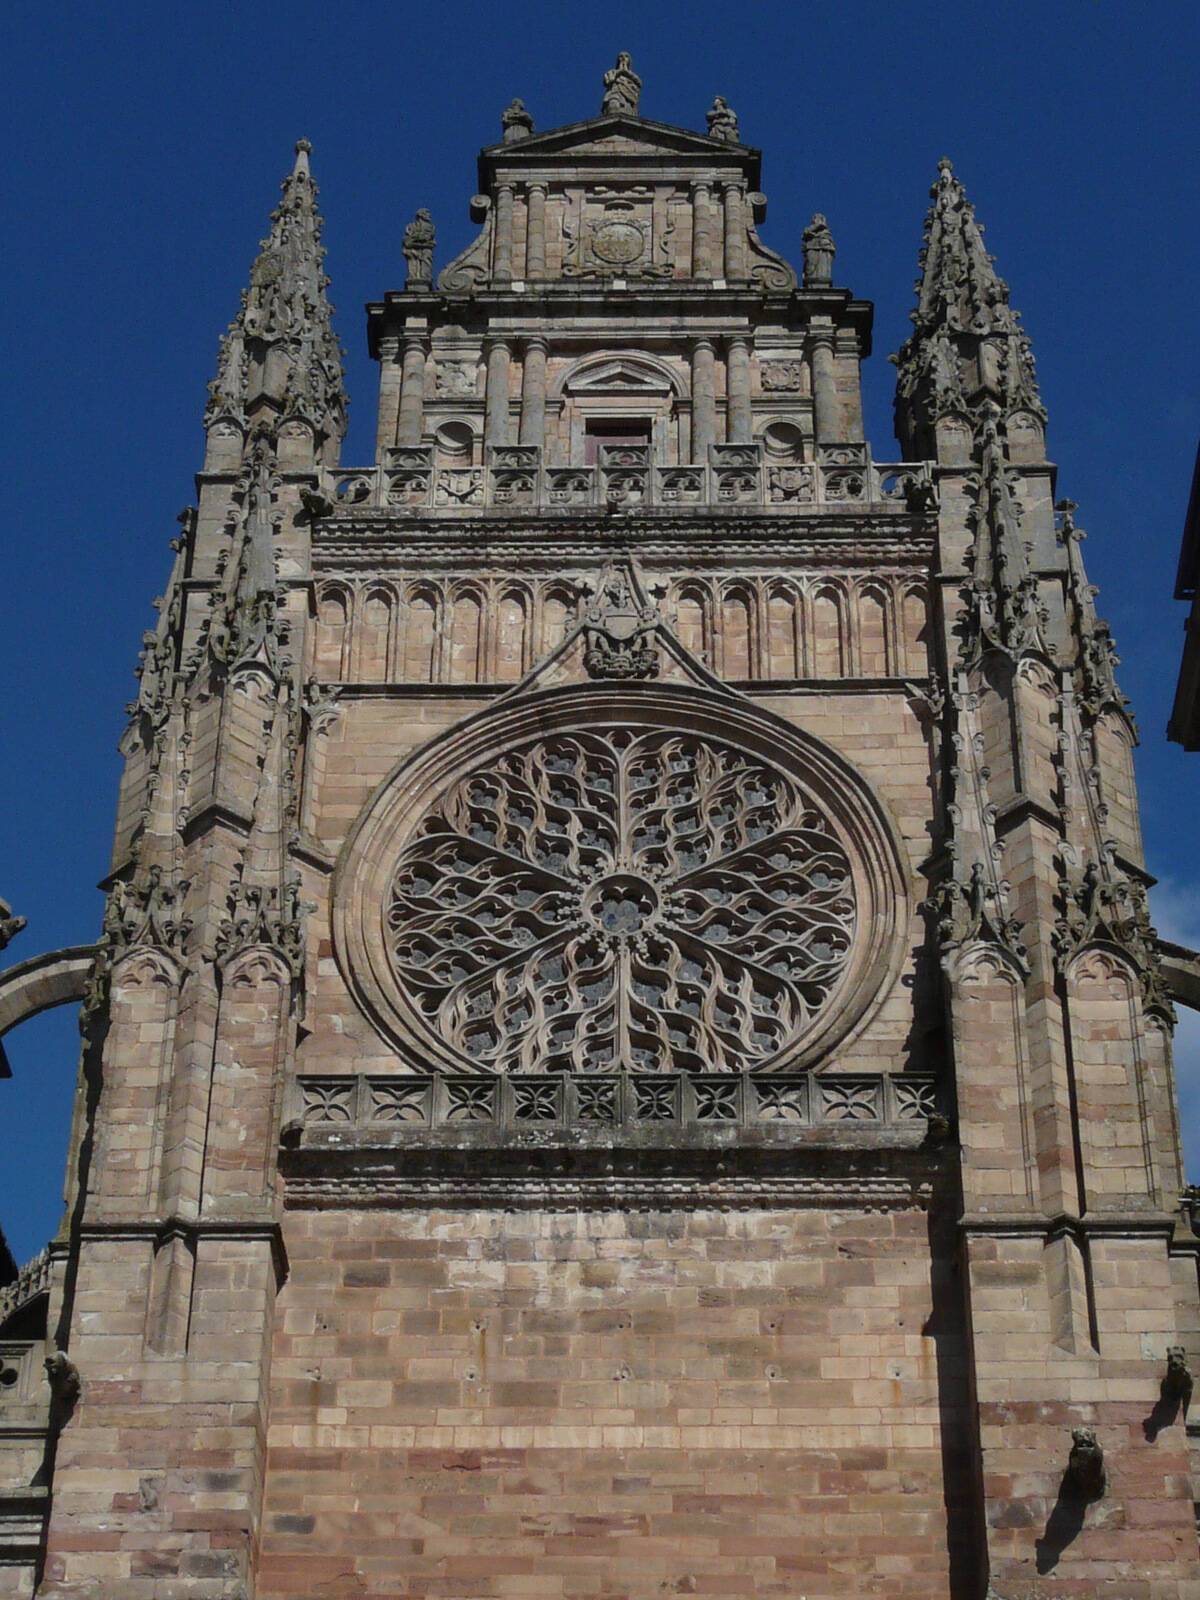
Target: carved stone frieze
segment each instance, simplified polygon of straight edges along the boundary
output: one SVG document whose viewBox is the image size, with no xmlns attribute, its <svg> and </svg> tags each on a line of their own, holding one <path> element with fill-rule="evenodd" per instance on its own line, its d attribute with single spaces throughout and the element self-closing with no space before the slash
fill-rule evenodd
<svg viewBox="0 0 1200 1600">
<path fill-rule="evenodd" d="M 585 643 L 584 667 L 592 678 L 643 679 L 658 676 L 659 666 L 656 633 L 661 621 L 657 606 L 647 603 L 635 591 L 630 577 L 618 567 L 603 573 L 592 591 L 582 615 Z"/>
</svg>

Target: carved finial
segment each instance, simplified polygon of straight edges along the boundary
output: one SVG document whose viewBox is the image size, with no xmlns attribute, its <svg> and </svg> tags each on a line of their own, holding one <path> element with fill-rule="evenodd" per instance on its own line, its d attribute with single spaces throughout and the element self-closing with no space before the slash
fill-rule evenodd
<svg viewBox="0 0 1200 1600">
<path fill-rule="evenodd" d="M 714 99 L 712 106 L 706 114 L 708 137 L 719 142 L 734 144 L 739 142 L 738 118 L 735 112 L 731 109 L 723 96 L 717 95 Z"/>
<path fill-rule="evenodd" d="M 803 279 L 805 287 L 828 287 L 832 285 L 832 270 L 836 247 L 825 216 L 816 212 L 803 233 Z"/>
<path fill-rule="evenodd" d="M 283 182 L 281 200 L 271 215 L 271 228 L 252 267 L 249 285 L 242 295 L 240 310 L 221 340 L 216 377 L 210 385 L 204 425 L 214 431 L 240 434 L 247 443 L 257 424 L 266 422 L 272 430 L 294 418 L 309 424 L 317 449 L 327 440 L 340 441 L 347 421 L 341 347 L 334 333 L 325 273 L 317 190 L 309 169 L 310 142 L 304 138 L 296 142 L 294 166 Z"/>
<path fill-rule="evenodd" d="M 1081 1427 L 1072 1430 L 1072 1446 L 1068 1460 L 1067 1477 L 1079 1493 L 1089 1499 L 1096 1499 L 1104 1494 L 1106 1486 L 1106 1472 L 1103 1450 L 1093 1429 Z"/>
<path fill-rule="evenodd" d="M 0 898 L 0 951 L 4 950 L 11 941 L 15 937 L 27 926 L 27 919 L 21 916 L 14 916 L 8 903 Z"/>
<path fill-rule="evenodd" d="M 432 282 L 433 255 L 436 236 L 429 209 L 422 207 L 417 210 L 413 219 L 406 227 L 403 238 L 402 250 L 408 267 L 407 288 L 428 287 Z"/>
<path fill-rule="evenodd" d="M 534 130 L 533 120 L 522 99 L 514 98 L 502 114 L 501 120 L 504 143 L 516 142 L 530 136 Z"/>
<path fill-rule="evenodd" d="M 642 80 L 632 68 L 631 55 L 627 52 L 619 52 L 615 65 L 604 74 L 603 81 L 604 90 L 601 109 L 601 114 L 618 114 L 639 115 L 639 109 Z"/>
</svg>

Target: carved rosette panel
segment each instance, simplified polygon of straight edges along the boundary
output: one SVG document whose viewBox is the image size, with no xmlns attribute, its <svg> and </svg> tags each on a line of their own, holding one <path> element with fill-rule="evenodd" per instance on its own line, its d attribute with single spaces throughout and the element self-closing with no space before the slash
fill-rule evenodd
<svg viewBox="0 0 1200 1600">
<path fill-rule="evenodd" d="M 895 832 L 868 785 L 827 746 L 747 702 L 672 683 L 569 685 L 503 703 L 409 758 L 381 786 L 356 825 L 338 873 L 333 906 L 334 949 L 349 990 L 411 1071 L 464 1075 L 608 1074 L 705 1076 L 786 1072 L 819 1062 L 878 1006 L 901 964 L 912 899 Z"/>
<path fill-rule="evenodd" d="M 607 736 L 564 733 L 510 752 L 452 785 L 402 856 L 391 886 L 387 920 L 394 970 L 433 1031 L 479 1065 L 498 1071 L 633 1070 L 736 1071 L 764 1064 L 791 1045 L 826 1001 L 844 970 L 854 934 L 855 907 L 849 861 L 824 819 L 781 772 L 731 747 L 681 734 L 613 731 Z"/>
</svg>

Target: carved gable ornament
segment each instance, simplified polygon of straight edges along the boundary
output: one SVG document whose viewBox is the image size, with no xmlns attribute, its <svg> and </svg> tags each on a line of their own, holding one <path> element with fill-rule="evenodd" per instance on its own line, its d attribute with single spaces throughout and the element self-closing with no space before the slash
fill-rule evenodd
<svg viewBox="0 0 1200 1600">
<path fill-rule="evenodd" d="M 770 1071 L 815 1063 L 873 1010 L 900 960 L 910 901 L 894 831 L 862 779 L 826 747 L 738 698 L 673 683 L 600 681 L 514 697 L 478 715 L 404 764 L 381 787 L 346 847 L 335 894 L 335 940 L 339 963 L 354 994 L 379 1031 L 418 1068 L 463 1073 Z"/>
</svg>

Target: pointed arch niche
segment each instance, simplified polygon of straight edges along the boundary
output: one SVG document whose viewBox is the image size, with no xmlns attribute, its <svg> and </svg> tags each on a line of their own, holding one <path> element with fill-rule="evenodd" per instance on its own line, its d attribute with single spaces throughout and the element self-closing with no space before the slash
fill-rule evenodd
<svg viewBox="0 0 1200 1600">
<path fill-rule="evenodd" d="M 658 465 L 669 465 L 688 460 L 690 440 L 690 405 L 686 375 L 665 361 L 644 352 L 613 352 L 587 356 L 560 372 L 550 389 L 559 410 L 558 456 L 563 464 L 585 464 L 589 433 L 602 433 L 608 423 L 616 434 L 643 422 Z"/>
</svg>

